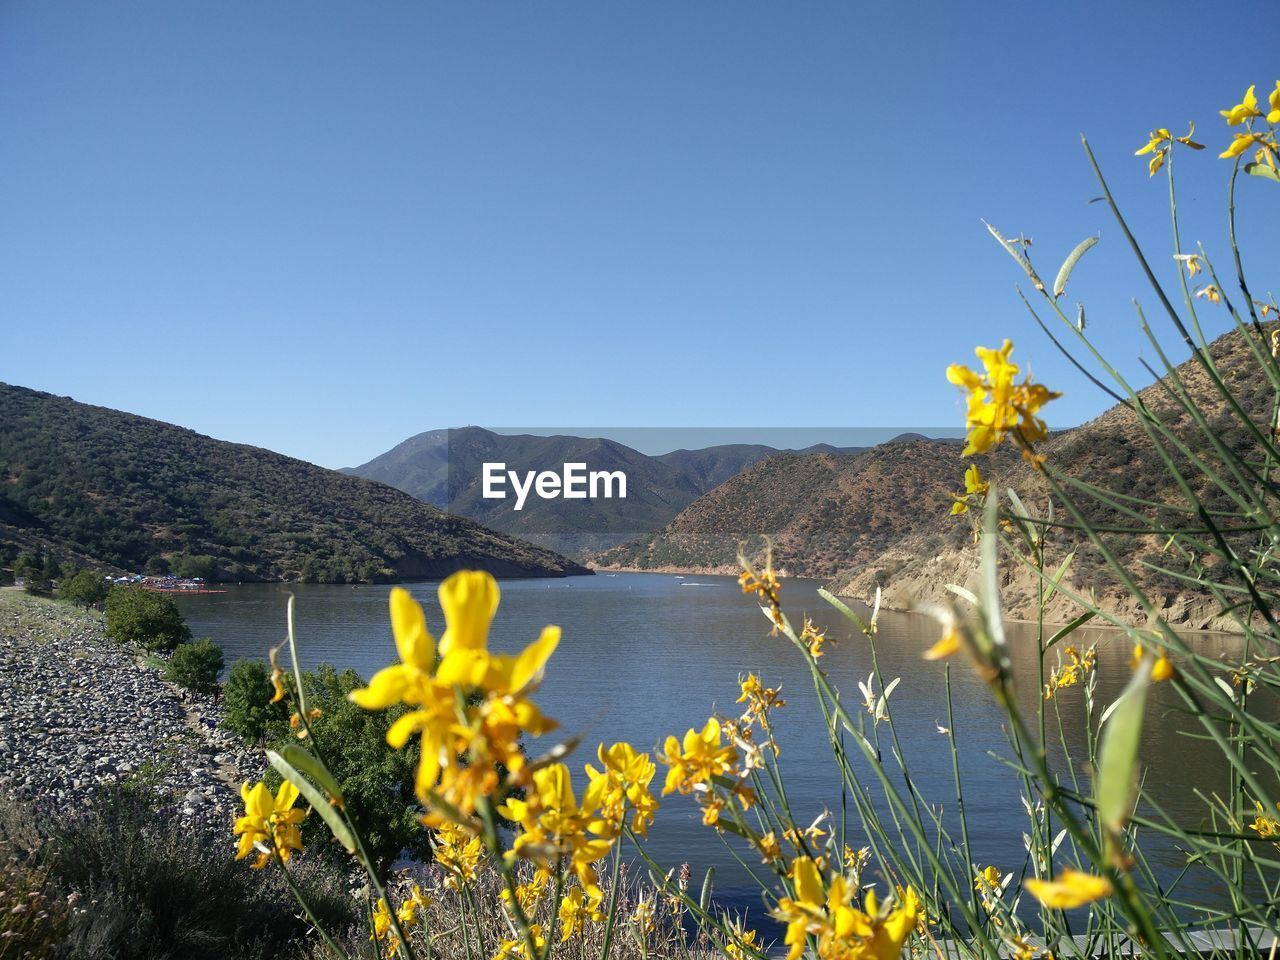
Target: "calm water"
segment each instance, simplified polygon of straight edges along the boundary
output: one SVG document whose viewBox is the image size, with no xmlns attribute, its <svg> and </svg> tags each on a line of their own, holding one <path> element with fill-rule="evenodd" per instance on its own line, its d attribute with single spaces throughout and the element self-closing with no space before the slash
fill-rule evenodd
<svg viewBox="0 0 1280 960">
<path fill-rule="evenodd" d="M 517 651 L 550 622 L 563 627 L 563 639 L 551 661 L 537 702 L 569 734 L 581 734 L 584 744 L 625 739 L 643 749 L 704 722 L 710 713 L 737 714 L 738 675 L 755 671 L 770 686 L 781 686 L 788 704 L 777 716 L 783 771 L 798 820 L 840 808 L 841 792 L 807 670 L 787 640 L 769 636 L 769 624 L 730 577 L 621 574 L 578 578 L 502 582 L 502 603 L 490 637 L 493 650 Z M 221 595 L 178 597 L 195 636 L 211 635 L 225 650 L 228 664 L 240 658 L 260 658 L 284 636 L 286 597 L 295 592 L 298 636 L 305 667 L 325 662 L 354 668 L 366 677 L 397 658 L 387 622 L 387 586 L 303 586 L 251 585 Z M 1013 775 L 988 754 L 1008 755 L 999 717 L 984 686 L 960 660 L 953 669 L 954 727 L 960 740 L 971 835 L 978 861 L 1017 871 L 1024 857 L 1021 836 L 1026 824 Z M 955 793 L 946 738 L 937 729 L 947 723 L 942 665 L 923 662 L 920 653 L 938 637 L 935 623 L 919 616 L 884 613 L 877 644 L 885 679 L 903 677 L 890 699 L 915 781 L 929 801 L 953 810 Z M 1198 823 L 1204 806 L 1193 794 L 1223 792 L 1227 774 L 1212 746 L 1181 734 L 1172 703 L 1155 702 L 1149 714 L 1144 756 L 1149 787 L 1183 823 Z M 716 866 L 718 900 L 736 906 L 758 906 L 760 894 L 714 832 L 702 826 L 695 805 L 687 798 L 669 797 L 651 833 L 650 852 L 666 867 L 690 862 L 696 879 L 709 866 Z M 784 585 L 784 603 L 794 623 L 806 609 L 834 640 L 821 662 L 851 705 L 862 703 L 857 684 L 872 670 L 866 642 L 816 595 L 817 582 L 790 580 Z M 1117 632 L 1080 630 L 1073 641 L 1082 646 L 1098 640 L 1099 701 L 1112 700 L 1129 675 L 1127 645 Z M 1037 685 L 1032 627 L 1012 626 L 1011 643 L 1022 689 L 1033 702 Z M 433 583 L 409 588 L 426 607 L 429 624 L 438 637 L 442 620 Z M 1222 635 L 1197 635 L 1191 642 L 1208 654 L 1227 652 L 1238 642 Z M 1156 857 L 1170 876 L 1183 860 L 1175 851 L 1163 850 Z M 579 767 L 594 754 L 581 748 L 573 765 L 577 786 L 585 781 Z M 1063 705 L 1079 703 L 1079 689 L 1060 691 Z M 1082 731 L 1068 731 L 1072 751 L 1081 752 Z"/>
</svg>

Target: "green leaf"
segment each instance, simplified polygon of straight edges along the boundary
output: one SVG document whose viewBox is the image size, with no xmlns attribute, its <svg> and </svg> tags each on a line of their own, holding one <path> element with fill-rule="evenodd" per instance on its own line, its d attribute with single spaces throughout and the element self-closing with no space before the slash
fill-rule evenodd
<svg viewBox="0 0 1280 960">
<path fill-rule="evenodd" d="M 980 545 L 980 594 L 982 601 L 981 608 L 984 626 L 991 642 L 1000 650 L 1003 658 L 1006 645 L 1003 620 L 1001 612 L 998 561 L 998 513 L 999 495 L 993 486 L 986 501 Z"/>
<path fill-rule="evenodd" d="M 1071 252 L 1063 263 L 1056 277 L 1053 289 L 1053 297 L 1057 300 L 1065 291 L 1067 282 L 1076 265 L 1085 252 L 1098 243 L 1099 238 L 1095 236 L 1090 236 L 1078 244 Z"/>
<path fill-rule="evenodd" d="M 340 786 L 326 767 L 313 755 L 296 744 L 291 744 L 284 747 L 280 752 L 283 759 L 312 780 L 332 798 L 342 804 L 343 798 Z"/>
<path fill-rule="evenodd" d="M 705 912 L 709 910 L 713 886 L 715 871 L 715 867 L 709 867 L 706 872 L 699 897 L 699 905 L 701 910 Z"/>
<path fill-rule="evenodd" d="M 841 600 L 824 588 L 819 588 L 817 592 L 819 596 L 840 612 L 856 626 L 864 634 L 869 633 L 870 629 L 868 624 L 857 614 L 853 611 Z"/>
<path fill-rule="evenodd" d="M 1262 163 L 1250 162 L 1245 164 L 1243 168 L 1248 174 L 1280 182 L 1280 172 L 1268 164 Z"/>
<path fill-rule="evenodd" d="M 283 778 L 295 786 L 317 814 L 325 821 L 333 835 L 350 854 L 355 852 L 355 843 L 352 833 L 340 811 L 329 803 L 328 799 L 318 787 L 300 773 L 291 763 L 278 753 L 269 749 L 266 753 L 268 761 L 280 774 Z"/>
<path fill-rule="evenodd" d="M 1090 620 L 1096 615 L 1096 611 L 1090 610 L 1080 615 L 1056 632 L 1050 639 L 1045 646 L 1046 651 L 1061 641 Z"/>
<path fill-rule="evenodd" d="M 1054 594 L 1063 580 L 1074 558 L 1074 550 L 1067 556 L 1054 575 L 1050 578 L 1050 583 L 1046 591 L 1043 602 L 1047 604 Z M 1090 613 L 1090 617 L 1094 614 Z"/>
<path fill-rule="evenodd" d="M 1144 658 L 1125 689 L 1110 710 L 1100 748 L 1095 787 L 1095 796 L 1099 817 L 1105 827 L 1116 833 L 1123 830 L 1133 807 L 1138 785 L 1137 771 L 1138 751 L 1153 660 L 1149 656 Z"/>
<path fill-rule="evenodd" d="M 1022 267 L 1037 290 L 1043 292 L 1046 288 L 1023 251 L 1013 242 L 1007 239 L 992 225 L 983 221 L 988 230 L 991 234 L 1018 263 Z"/>
<path fill-rule="evenodd" d="M 1005 491 L 1016 512 L 1012 519 L 1021 533 L 1029 549 L 1034 549 L 1037 537 L 1035 529 L 1027 519 L 1030 515 L 1015 490 L 1011 487 Z"/>
</svg>

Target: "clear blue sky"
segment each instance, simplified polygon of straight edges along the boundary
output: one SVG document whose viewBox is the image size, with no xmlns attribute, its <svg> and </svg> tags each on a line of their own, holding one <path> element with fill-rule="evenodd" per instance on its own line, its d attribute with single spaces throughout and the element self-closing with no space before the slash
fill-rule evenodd
<svg viewBox="0 0 1280 960">
<path fill-rule="evenodd" d="M 1075 242 L 1100 229 L 1103 243 L 1079 266 L 1069 299 L 1086 298 L 1101 344 L 1122 359 L 1143 352 L 1128 297 L 1152 301 L 1101 204 L 1077 140 L 1087 133 L 1122 203 L 1171 282 L 1165 187 L 1132 155 L 1154 125 L 1183 131 L 1192 117 L 1210 150 L 1181 158 L 1186 233 L 1225 260 L 1226 127 L 1218 116 L 1253 82 L 1268 90 L 1280 74 L 1265 45 L 1280 29 L 1277 3 L 807 3 L 721 2 L 565 3 L 77 2 L 6 0 L 0 10 L 0 380 L 150 416 L 335 467 L 363 462 L 419 430 L 468 424 L 932 427 L 960 422 L 959 394 L 943 380 L 945 366 L 1009 335 L 1038 378 L 1068 392 L 1045 410 L 1053 427 L 1080 423 L 1106 406 L 1033 326 L 1012 291 L 1021 275 L 979 221 L 1034 238 L 1033 256 L 1049 278 Z M 1277 189 L 1257 180 L 1243 184 L 1241 206 L 1257 286 L 1275 288 Z M 1222 311 L 1205 314 L 1211 332 L 1227 329 Z"/>
</svg>

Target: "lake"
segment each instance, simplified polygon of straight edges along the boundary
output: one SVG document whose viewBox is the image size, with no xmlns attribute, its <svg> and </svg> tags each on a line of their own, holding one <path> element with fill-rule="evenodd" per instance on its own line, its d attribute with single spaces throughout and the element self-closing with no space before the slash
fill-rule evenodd
<svg viewBox="0 0 1280 960">
<path fill-rule="evenodd" d="M 782 768 L 793 806 L 802 825 L 825 809 L 838 810 L 842 794 L 807 668 L 786 638 L 770 636 L 770 625 L 732 577 L 606 574 L 565 579 L 505 581 L 489 644 L 493 650 L 518 651 L 547 624 L 560 624 L 564 633 L 536 700 L 547 714 L 560 720 L 562 736 L 581 735 L 584 745 L 570 761 L 579 795 L 596 742 L 624 740 L 651 751 L 668 736 L 702 725 L 713 711 L 737 716 L 738 675 L 755 671 L 768 686 L 780 686 L 787 705 L 776 714 Z M 243 585 L 218 595 L 177 597 L 196 637 L 208 635 L 224 648 L 228 665 L 240 658 L 261 658 L 285 636 L 285 609 L 290 592 L 295 593 L 297 634 L 305 667 L 327 662 L 368 676 L 397 659 L 387 617 L 388 586 Z M 1018 873 L 1025 855 L 1021 835 L 1026 826 L 1016 778 L 990 754 L 1009 755 L 999 716 L 985 685 L 958 656 L 952 666 L 954 712 L 973 845 L 978 861 Z M 922 660 L 921 653 L 939 637 L 936 623 L 918 615 L 884 612 L 876 644 L 885 679 L 903 678 L 890 700 L 915 782 L 926 798 L 952 812 L 955 796 L 947 738 L 938 729 L 947 723 L 943 665 Z M 1148 787 L 1183 824 L 1199 823 L 1205 809 L 1195 793 L 1225 792 L 1226 768 L 1212 745 L 1183 734 L 1165 684 L 1149 708 L 1143 754 Z M 651 834 L 649 852 L 668 868 L 690 863 L 696 883 L 708 866 L 716 867 L 717 900 L 725 905 L 759 910 L 760 894 L 729 850 L 702 822 L 691 798 L 668 796 Z M 852 709 L 863 702 L 856 684 L 872 671 L 867 641 L 817 595 L 817 581 L 787 580 L 783 589 L 784 607 L 795 624 L 805 611 L 830 630 L 823 665 Z M 1079 648 L 1098 641 L 1099 703 L 1110 703 L 1128 679 L 1130 647 L 1117 631 L 1085 629 L 1072 637 Z M 1029 712 L 1038 696 L 1033 626 L 1013 624 L 1009 636 L 1015 672 Z M 434 582 L 408 586 L 424 605 L 433 635 L 443 628 Z M 1215 656 L 1236 648 L 1237 638 L 1199 633 L 1188 641 L 1203 653 Z M 1183 862 L 1178 851 L 1148 847 L 1163 876 L 1172 876 Z M 1058 692 L 1065 716 L 1083 719 L 1079 687 Z M 1083 730 L 1066 731 L 1072 750 L 1082 756 Z M 749 863 L 758 860 L 748 849 L 734 847 Z M 554 734 L 529 744 L 536 753 Z M 660 789 L 664 768 L 660 764 L 654 787 Z M 849 845 L 863 845 L 855 833 Z"/>
</svg>

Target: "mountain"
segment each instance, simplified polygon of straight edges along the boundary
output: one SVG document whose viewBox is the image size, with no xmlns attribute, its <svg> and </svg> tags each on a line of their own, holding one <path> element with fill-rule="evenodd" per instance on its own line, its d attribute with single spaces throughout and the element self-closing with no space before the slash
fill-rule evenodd
<svg viewBox="0 0 1280 960">
<path fill-rule="evenodd" d="M 864 563 L 854 562 L 835 579 L 836 593 L 866 598 L 881 584 L 887 604 L 901 608 L 918 601 L 935 602 L 945 599 L 948 582 L 973 587 L 977 582 L 978 557 L 967 525 L 937 512 L 921 514 L 911 534 Z M 1050 436 L 1038 450 L 1073 477 L 1111 493 L 1157 503 L 1182 505 L 1187 502 L 1153 447 L 1135 413 L 1119 403 L 1090 422 Z M 1230 621 L 1217 615 L 1217 602 L 1205 592 L 1152 566 L 1191 576 L 1195 573 L 1157 537 L 1109 532 L 1104 539 L 1169 621 L 1200 629 L 1232 628 Z M 1094 594 L 1103 608 L 1128 618 L 1141 618 L 1137 607 L 1096 550 L 1079 535 L 1056 529 L 1048 536 L 1046 564 L 1056 567 L 1073 549 L 1076 553 L 1067 578 L 1068 588 L 1083 595 Z M 1233 331 L 1212 341 L 1208 351 L 1242 407 L 1257 423 L 1270 424 L 1275 393 L 1243 335 Z M 1197 360 L 1191 359 L 1175 368 L 1178 382 L 1205 412 L 1215 436 L 1238 453 L 1258 449 L 1246 427 L 1229 411 Z M 1188 416 L 1172 399 L 1167 377 L 1138 392 L 1141 399 L 1212 467 L 1223 469 Z M 1009 560 L 1004 567 L 1006 613 L 1013 617 L 1030 618 L 1036 614 L 1037 577 Z M 1032 513 L 1044 513 L 1049 497 L 1042 479 L 1018 460 L 1000 481 L 1016 489 Z M 1183 455 L 1173 450 L 1173 459 L 1209 510 L 1235 511 L 1239 508 L 1200 474 Z M 1135 521 L 1118 510 L 1107 509 L 1089 498 L 1077 498 L 1093 526 L 1134 527 Z M 1070 599 L 1061 595 L 1052 599 L 1047 616 L 1058 623 L 1075 615 Z M 1247 536 L 1230 543 L 1242 555 L 1257 548 L 1256 540 Z M 975 458 L 985 472 L 988 466 L 981 457 Z"/>
<path fill-rule="evenodd" d="M 649 533 L 671 520 L 687 505 L 752 464 L 778 452 L 765 445 L 731 444 L 650 456 L 613 440 L 562 435 L 547 436 L 499 434 L 473 426 L 418 434 L 367 463 L 342 472 L 386 483 L 428 502 L 496 529 L 575 555 L 597 552 Z M 518 511 L 513 500 L 484 497 L 483 464 L 502 463 L 522 477 L 529 471 L 557 470 L 565 463 L 585 463 L 590 471 L 622 471 L 627 477 L 627 496 L 578 500 L 528 498 Z"/>
<path fill-rule="evenodd" d="M 949 600 L 948 584 L 976 587 L 978 559 L 970 516 L 951 516 L 952 492 L 963 489 L 963 473 L 973 461 L 997 487 L 1013 486 L 1033 513 L 1044 514 L 1049 497 L 1042 479 L 1008 446 L 978 458 L 962 458 L 960 443 L 905 436 L 854 455 L 776 455 L 753 465 L 694 502 L 656 533 L 593 557 L 597 566 L 695 572 L 735 573 L 738 544 L 745 543 L 749 554 L 760 559 L 764 534 L 773 541 L 775 565 L 790 575 L 828 579 L 837 594 L 868 600 L 881 586 L 886 606 L 903 609 L 917 603 Z M 1105 490 L 1158 503 L 1185 502 L 1133 412 L 1119 404 L 1087 424 L 1052 434 L 1038 450 L 1080 480 Z M 1153 536 L 1107 534 L 1107 545 L 1120 556 L 1169 621 L 1199 628 L 1224 627 L 1212 597 L 1152 565 L 1186 575 L 1192 571 Z M 1095 549 L 1079 535 L 1055 528 L 1048 537 L 1047 564 L 1056 569 L 1069 552 L 1076 552 L 1066 582 L 1077 594 L 1094 594 L 1105 609 L 1125 616 L 1136 615 L 1135 606 Z M 1243 336 L 1232 332 L 1210 344 L 1210 353 L 1243 406 L 1259 423 L 1269 423 L 1275 394 Z M 1176 368 L 1179 381 L 1204 408 L 1216 435 L 1237 452 L 1252 449 L 1251 435 L 1224 406 L 1197 362 L 1189 361 Z M 1036 575 L 1007 558 L 1002 569 L 1006 614 L 1020 619 L 1036 616 Z M 1155 409 L 1189 442 L 1195 435 L 1190 418 L 1175 406 L 1165 384 L 1157 382 L 1139 393 L 1145 404 Z M 1085 514 L 1095 526 L 1133 527 L 1132 518 L 1082 499 Z M 1186 472 L 1210 510 L 1232 510 L 1235 505 L 1189 468 Z M 1069 599 L 1060 595 L 1049 605 L 1048 618 L 1059 622 L 1076 616 Z M 1256 542 L 1233 544 L 1242 553 L 1256 548 Z M 1175 452 L 1174 460 L 1187 469 L 1186 458 Z"/>
<path fill-rule="evenodd" d="M 759 556 L 762 535 L 772 540 L 775 564 L 791 576 L 828 578 L 855 563 L 865 562 L 912 532 L 922 512 L 949 510 L 957 472 L 964 473 L 957 441 L 922 439 L 896 440 L 854 453 L 782 453 L 760 461 L 697 500 L 654 535 L 600 554 L 595 561 L 602 567 L 736 572 L 738 546 L 745 544 L 750 554 Z"/>
<path fill-rule="evenodd" d="M 57 557 L 133 571 L 197 557 L 223 580 L 302 580 L 331 582 L 434 578 L 463 567 L 481 567 L 501 576 L 558 576 L 589 572 L 562 557 L 450 515 L 390 487 L 326 469 L 259 448 L 215 440 L 180 427 L 15 386 L 0 384 L 0 543 L 21 550 L 44 550 Z"/>
</svg>

